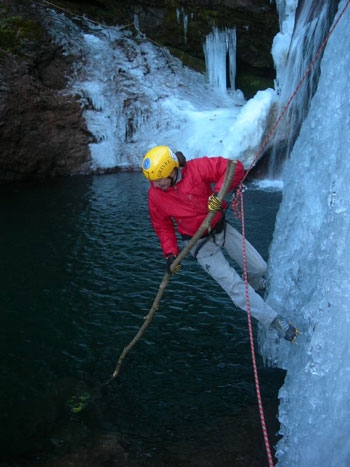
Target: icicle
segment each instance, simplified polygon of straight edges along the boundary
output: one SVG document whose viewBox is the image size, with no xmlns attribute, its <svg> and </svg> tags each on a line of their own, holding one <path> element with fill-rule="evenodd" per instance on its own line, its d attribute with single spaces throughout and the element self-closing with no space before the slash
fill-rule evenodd
<svg viewBox="0 0 350 467">
<path fill-rule="evenodd" d="M 208 35 L 204 46 L 204 51 L 206 63 L 207 75 L 209 83 L 220 90 L 225 91 L 229 88 L 235 90 L 236 61 L 236 29 L 225 29 L 225 31 L 221 31 L 217 28 L 213 28 L 213 32 Z"/>
<path fill-rule="evenodd" d="M 187 40 L 188 24 L 188 16 L 185 12 L 184 8 L 182 6 L 181 11 L 178 7 L 176 10 L 176 14 L 177 22 L 179 25 L 181 21 L 181 14 L 183 17 L 184 37 L 184 39 L 185 44 L 187 44 Z"/>
<path fill-rule="evenodd" d="M 226 35 L 228 54 L 228 58 L 229 62 L 228 64 L 229 82 L 229 86 L 227 86 L 233 90 L 235 89 L 236 69 L 236 30 L 234 29 L 232 30 L 228 30 L 226 31 Z"/>
<path fill-rule="evenodd" d="M 134 17 L 134 25 L 135 29 L 137 32 L 137 37 L 138 39 L 142 39 L 146 37 L 145 36 L 141 31 L 139 27 L 139 17 L 135 12 Z"/>
<path fill-rule="evenodd" d="M 184 31 L 184 39 L 186 45 L 187 43 L 187 39 L 188 23 L 188 15 L 183 12 Z"/>
</svg>

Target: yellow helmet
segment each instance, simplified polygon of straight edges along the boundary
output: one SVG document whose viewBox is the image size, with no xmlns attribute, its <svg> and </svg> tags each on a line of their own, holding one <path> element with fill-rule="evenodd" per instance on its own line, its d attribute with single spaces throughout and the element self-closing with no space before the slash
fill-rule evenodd
<svg viewBox="0 0 350 467">
<path fill-rule="evenodd" d="M 142 170 L 144 175 L 148 180 L 153 181 L 162 178 L 168 178 L 174 169 L 179 167 L 179 162 L 177 157 L 174 153 L 169 147 L 165 146 L 157 146 L 147 152 L 143 159 L 142 164 Z"/>
</svg>

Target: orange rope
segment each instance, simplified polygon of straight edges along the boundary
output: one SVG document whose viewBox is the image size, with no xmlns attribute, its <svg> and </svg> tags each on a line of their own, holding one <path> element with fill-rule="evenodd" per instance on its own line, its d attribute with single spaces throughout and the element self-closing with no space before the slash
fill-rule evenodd
<svg viewBox="0 0 350 467">
<path fill-rule="evenodd" d="M 252 325 L 249 295 L 249 291 L 247 267 L 246 240 L 245 231 L 244 208 L 244 199 L 242 190 L 240 188 L 235 199 L 235 209 L 236 207 L 235 216 L 241 218 L 242 228 L 242 244 L 243 266 L 243 274 L 245 285 L 245 293 L 248 321 L 248 328 L 249 332 L 251 353 L 253 366 L 254 378 L 259 410 L 261 423 L 267 456 L 268 457 L 269 467 L 273 467 L 274 464 L 267 432 L 263 407 L 260 389 L 259 379 L 256 358 L 254 345 L 254 341 Z"/>
</svg>

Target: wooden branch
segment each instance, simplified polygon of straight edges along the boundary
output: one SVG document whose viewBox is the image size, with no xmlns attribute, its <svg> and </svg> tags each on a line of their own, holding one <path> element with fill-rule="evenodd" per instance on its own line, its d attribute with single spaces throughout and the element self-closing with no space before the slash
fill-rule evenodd
<svg viewBox="0 0 350 467">
<path fill-rule="evenodd" d="M 150 324 L 155 314 L 159 307 L 159 304 L 172 274 L 166 272 L 162 280 L 155 298 L 149 313 L 145 317 L 144 322 L 135 336 L 123 350 L 119 358 L 114 372 L 111 379 L 106 383 L 108 383 L 118 376 L 122 364 L 127 354 L 135 345 L 143 335 Z M 212 221 L 216 214 L 216 212 L 209 212 L 194 236 L 191 239 L 188 243 L 180 252 L 171 265 L 171 272 L 179 264 L 202 236 L 205 231 L 210 227 Z M 227 168 L 224 182 L 217 196 L 221 201 L 226 197 L 232 182 L 236 167 L 236 160 L 231 160 Z"/>
</svg>

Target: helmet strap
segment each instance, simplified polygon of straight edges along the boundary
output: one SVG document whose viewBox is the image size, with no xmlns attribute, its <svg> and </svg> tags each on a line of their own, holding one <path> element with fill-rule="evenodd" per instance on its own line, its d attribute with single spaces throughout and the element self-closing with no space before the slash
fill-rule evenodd
<svg viewBox="0 0 350 467">
<path fill-rule="evenodd" d="M 171 180 L 171 186 L 174 186 L 176 184 L 178 177 L 178 168 L 176 167 L 174 168 L 175 172 L 175 175 L 174 176 L 170 176 L 170 174 L 167 178 Z"/>
</svg>

